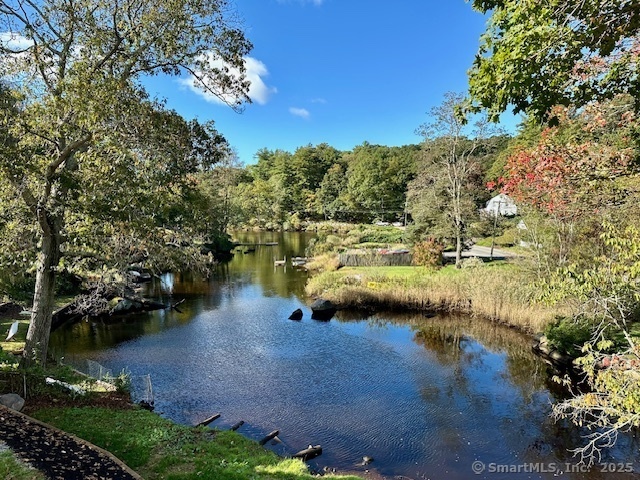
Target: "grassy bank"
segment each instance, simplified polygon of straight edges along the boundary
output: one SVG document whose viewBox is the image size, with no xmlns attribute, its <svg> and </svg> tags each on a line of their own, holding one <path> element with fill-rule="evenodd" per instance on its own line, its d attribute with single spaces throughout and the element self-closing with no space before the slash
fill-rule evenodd
<svg viewBox="0 0 640 480">
<path fill-rule="evenodd" d="M 535 294 L 529 274 L 526 269 L 516 263 L 493 262 L 486 264 L 477 264 L 473 267 L 458 269 L 448 266 L 438 270 L 429 270 L 422 267 L 356 267 L 324 272 L 310 279 L 307 285 L 307 293 L 313 296 L 321 296 L 344 308 L 374 308 L 412 310 L 424 310 L 466 313 L 501 322 L 528 332 L 540 332 L 559 313 L 558 308 L 551 309 L 535 302 Z"/>
<path fill-rule="evenodd" d="M 43 408 L 31 413 L 34 417 L 87 440 L 111 452 L 146 479 L 169 479 L 182 480 L 208 478 L 221 480 L 256 479 L 309 480 L 314 477 L 309 473 L 305 464 L 298 460 L 281 458 L 238 433 L 177 425 L 157 415 L 142 409 L 115 410 L 110 408 L 83 407 L 79 408 Z M 357 480 L 359 477 L 336 476 L 328 478 Z"/>
<path fill-rule="evenodd" d="M 45 475 L 27 465 L 16 457 L 10 450 L 3 450 L 0 444 L 0 478 L 7 480 L 45 480 Z"/>
</svg>

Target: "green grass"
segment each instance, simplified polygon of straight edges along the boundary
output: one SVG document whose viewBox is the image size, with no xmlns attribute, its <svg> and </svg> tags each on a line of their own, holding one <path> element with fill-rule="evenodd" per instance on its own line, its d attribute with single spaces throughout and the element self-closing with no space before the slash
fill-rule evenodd
<svg viewBox="0 0 640 480">
<path fill-rule="evenodd" d="M 195 428 L 177 425 L 143 409 L 127 410 L 117 410 L 87 407 L 83 408 L 50 408 L 39 410 L 32 416 L 78 436 L 111 452 L 146 479 L 182 480 L 208 478 L 235 480 L 244 479 L 309 480 L 313 478 L 302 461 L 281 458 L 250 440 L 234 432 L 213 431 L 207 428 Z M 355 480 L 359 477 L 342 477 L 331 478 Z"/>
<path fill-rule="evenodd" d="M 29 317 L 23 316 L 17 316 L 13 318 L 0 319 L 0 347 L 4 352 L 9 352 L 23 349 L 26 336 L 29 324 Z M 11 341 L 6 342 L 5 340 L 8 331 L 11 326 L 17 319 L 19 323 L 18 331 Z"/>
<path fill-rule="evenodd" d="M 10 450 L 0 451 L 0 478 L 7 480 L 43 480 L 46 478 L 43 474 L 20 461 L 15 456 Z"/>
</svg>

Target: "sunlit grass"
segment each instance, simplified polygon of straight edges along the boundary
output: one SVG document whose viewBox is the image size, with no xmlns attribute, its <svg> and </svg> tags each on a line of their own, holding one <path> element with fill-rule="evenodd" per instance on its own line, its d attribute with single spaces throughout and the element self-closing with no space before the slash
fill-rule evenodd
<svg viewBox="0 0 640 480">
<path fill-rule="evenodd" d="M 314 477 L 309 473 L 305 464 L 301 461 L 281 458 L 250 440 L 234 432 L 216 431 L 206 428 L 194 428 L 175 424 L 146 410 L 116 410 L 97 408 L 47 408 L 35 412 L 34 416 L 63 430 L 74 434 L 111 452 L 140 474 L 146 479 L 186 480 L 207 478 L 225 480 L 256 479 L 310 480 Z M 355 480 L 359 477 L 342 477 L 331 478 Z"/>
</svg>

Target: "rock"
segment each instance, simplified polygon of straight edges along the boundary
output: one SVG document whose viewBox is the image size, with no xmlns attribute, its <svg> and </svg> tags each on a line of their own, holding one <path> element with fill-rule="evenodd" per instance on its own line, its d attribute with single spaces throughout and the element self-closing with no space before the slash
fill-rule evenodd
<svg viewBox="0 0 640 480">
<path fill-rule="evenodd" d="M 374 461 L 374 458 L 369 456 L 364 456 L 362 462 L 362 466 L 367 465 Z"/>
<path fill-rule="evenodd" d="M 289 318 L 291 320 L 301 320 L 303 317 L 303 313 L 301 309 L 295 309 L 297 310 L 293 311 Z"/>
<path fill-rule="evenodd" d="M 9 394 L 0 395 L 0 404 L 4 406 L 17 411 L 21 411 L 24 406 L 25 402 L 23 398 L 18 395 L 14 393 L 7 393 Z"/>
<path fill-rule="evenodd" d="M 322 299 L 318 299 L 312 303 L 311 307 L 312 311 L 312 319 L 318 320 L 322 320 L 326 321 L 331 319 L 337 310 L 336 306 L 331 302 L 327 300 Z"/>
</svg>

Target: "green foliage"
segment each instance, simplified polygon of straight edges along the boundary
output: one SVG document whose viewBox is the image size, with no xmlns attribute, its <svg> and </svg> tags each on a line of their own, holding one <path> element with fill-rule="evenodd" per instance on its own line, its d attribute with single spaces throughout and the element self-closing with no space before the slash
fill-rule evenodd
<svg viewBox="0 0 640 480">
<path fill-rule="evenodd" d="M 554 322 L 548 325 L 544 332 L 550 347 L 562 353 L 575 357 L 580 356 L 584 344 L 591 340 L 594 326 L 593 323 L 583 319 L 576 319 L 561 317 Z"/>
<path fill-rule="evenodd" d="M 413 234 L 419 239 L 424 236 L 435 237 L 444 243 L 449 242 L 454 243 L 456 250 L 456 265 L 460 263 L 463 244 L 471 235 L 470 226 L 479 219 L 478 210 L 487 198 L 482 165 L 490 163 L 485 157 L 492 153 L 493 147 L 504 142 L 498 141 L 490 142 L 491 130 L 487 122 L 480 118 L 472 128 L 467 125 L 467 119 L 460 117 L 459 111 L 466 99 L 461 95 L 449 92 L 441 105 L 432 109 L 430 113 L 430 120 L 418 128 L 417 133 L 424 135 L 423 152 L 418 175 L 409 185 L 407 196 L 411 213 L 415 223 Z"/>
<path fill-rule="evenodd" d="M 341 152 L 325 144 L 298 148 L 293 154 L 280 150 L 271 151 L 264 148 L 257 153 L 258 161 L 246 169 L 251 178 L 238 184 L 235 194 L 240 209 L 243 213 L 239 218 L 239 224 L 264 228 L 268 223 L 276 227 L 288 223 L 287 227 L 291 228 L 291 218 L 306 220 L 362 221 L 369 222 L 375 219 L 393 221 L 402 217 L 405 209 L 405 195 L 407 184 L 415 175 L 419 146 L 387 147 L 365 143 L 349 152 Z"/>
<path fill-rule="evenodd" d="M 45 362 L 57 273 L 63 265 L 89 261 L 89 267 L 108 267 L 144 261 L 153 255 L 164 257 L 153 266 L 160 268 L 182 264 L 191 267 L 206 264 L 196 255 L 197 249 L 170 251 L 199 226 L 189 214 L 197 209 L 186 207 L 183 200 L 195 192 L 192 174 L 210 168 L 219 158 L 227 145 L 211 124 L 188 122 L 158 101 L 150 100 L 143 86 L 143 77 L 160 73 L 177 76 L 187 71 L 198 76 L 195 84 L 236 108 L 249 98 L 243 58 L 252 47 L 229 14 L 228 1 L 183 0 L 147 3 L 125 0 L 116 4 L 100 0 L 70 5 L 63 0 L 44 0 L 36 5 L 2 1 L 0 31 L 11 32 L 21 41 L 19 47 L 5 41 L 0 48 L 0 98 L 3 108 L 0 118 L 0 203 L 22 204 L 8 221 L 0 221 L 0 230 L 17 246 L 6 250 L 19 266 L 37 267 L 32 321 L 26 340 L 24 362 Z M 226 65 L 222 69 L 214 65 L 212 54 Z M 21 246 L 27 245 L 30 255 L 20 253 Z"/>
<path fill-rule="evenodd" d="M 422 266 L 429 268 L 436 268 L 442 265 L 444 246 L 435 239 L 431 238 L 424 241 L 415 243 L 412 248 L 413 262 L 415 265 Z"/>
<path fill-rule="evenodd" d="M 530 1 L 500 0 L 474 0 L 473 6 L 483 13 L 491 15 L 486 32 L 482 35 L 480 49 L 469 73 L 470 93 L 475 107 L 488 109 L 492 119 L 496 118 L 511 105 L 515 112 L 526 112 L 540 119 L 554 117 L 550 110 L 557 105 L 582 107 L 594 100 L 608 99 L 620 93 L 634 94 L 637 88 L 638 76 L 637 61 L 638 57 L 637 40 L 640 24 L 635 3 L 617 0 L 611 2 L 567 0 L 553 0 L 543 3 Z"/>
</svg>

